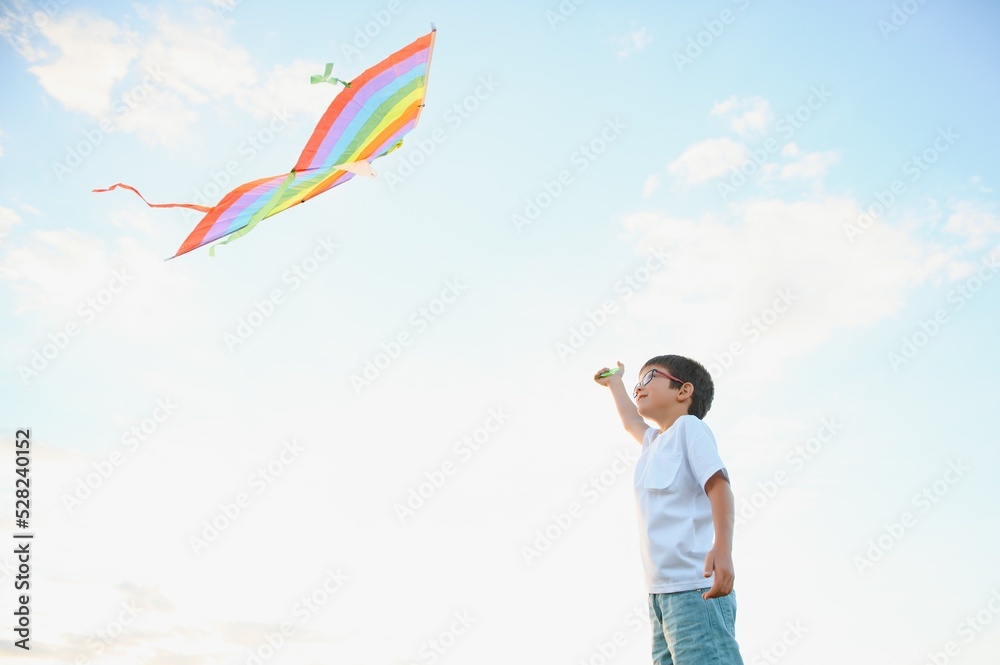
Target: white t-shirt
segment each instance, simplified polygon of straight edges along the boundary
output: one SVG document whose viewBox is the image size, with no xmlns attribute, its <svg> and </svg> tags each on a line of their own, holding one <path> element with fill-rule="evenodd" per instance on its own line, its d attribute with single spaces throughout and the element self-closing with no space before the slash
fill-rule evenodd
<svg viewBox="0 0 1000 665">
<path fill-rule="evenodd" d="M 714 542 L 714 529 L 710 501 L 704 489 L 705 482 L 720 469 L 729 478 L 718 452 L 717 445 L 710 428 L 697 417 L 689 414 L 680 417 L 663 433 L 656 427 L 650 427 L 645 433 L 634 476 L 634 482 L 640 530 L 641 553 L 648 593 L 672 593 L 711 586 L 714 576 L 703 577 L 705 559 Z"/>
</svg>

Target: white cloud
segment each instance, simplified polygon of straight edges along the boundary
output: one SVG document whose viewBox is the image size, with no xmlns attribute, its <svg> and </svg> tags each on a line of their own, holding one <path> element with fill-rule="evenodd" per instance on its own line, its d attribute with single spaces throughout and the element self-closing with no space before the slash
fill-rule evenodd
<svg viewBox="0 0 1000 665">
<path fill-rule="evenodd" d="M 68 109 L 85 113 L 95 118 L 101 118 L 111 111 L 111 89 L 127 75 L 131 61 L 139 54 L 135 36 L 109 20 L 79 12 L 58 16 L 46 22 L 40 32 L 59 52 L 59 56 L 51 63 L 33 66 L 28 69 L 37 76 L 42 87 Z"/>
<path fill-rule="evenodd" d="M 819 179 L 824 176 L 828 167 L 837 161 L 838 155 L 836 151 L 820 151 L 808 153 L 796 161 L 782 167 L 781 177 L 785 179 Z"/>
<path fill-rule="evenodd" d="M 616 56 L 621 60 L 633 54 L 643 50 L 652 40 L 648 34 L 646 28 L 644 27 L 631 32 L 618 40 L 619 49 Z"/>
<path fill-rule="evenodd" d="M 758 97 L 742 97 L 733 96 L 723 102 L 716 103 L 710 111 L 711 115 L 729 118 L 730 128 L 742 136 L 757 133 L 763 133 L 772 122 L 774 117 L 769 104 L 765 99 Z"/>
<path fill-rule="evenodd" d="M 797 145 L 793 142 L 789 142 L 783 146 L 781 151 L 781 155 L 786 156 L 797 156 L 801 152 Z"/>
<path fill-rule="evenodd" d="M 206 21 L 193 24 L 177 22 L 165 13 L 145 17 L 155 24 L 157 31 L 146 40 L 138 69 L 161 69 L 166 71 L 164 86 L 190 102 L 199 103 L 239 96 L 245 87 L 256 85 L 258 78 L 249 53 L 243 48 L 233 43 L 221 25 Z"/>
<path fill-rule="evenodd" d="M 141 36 L 104 17 L 82 12 L 60 13 L 48 18 L 37 41 L 49 43 L 57 53 L 53 58 L 37 47 L 24 56 L 36 64 L 30 68 L 46 91 L 68 109 L 89 115 L 96 124 L 110 121 L 113 131 L 132 132 L 148 143 L 166 145 L 180 140 L 198 119 L 198 106 L 225 100 L 261 119 L 303 113 L 311 119 L 318 119 L 336 93 L 328 86 L 309 85 L 309 76 L 321 72 L 324 64 L 298 60 L 286 65 L 276 65 L 260 76 L 247 49 L 234 43 L 227 32 L 227 23 L 216 20 L 216 11 L 232 9 L 233 2 L 221 2 L 214 11 L 205 7 L 189 8 L 187 18 L 179 19 L 166 10 L 139 6 L 135 9 L 146 26 Z M 22 29 L 9 17 L 0 27 L 8 33 Z"/>
<path fill-rule="evenodd" d="M 713 106 L 710 112 L 711 115 L 725 115 L 734 111 L 739 103 L 739 97 L 733 96 L 722 102 L 716 102 Z"/>
<path fill-rule="evenodd" d="M 970 184 L 971 184 L 978 189 L 978 191 L 985 193 L 991 193 L 992 189 L 982 184 L 983 180 L 981 176 L 976 175 L 970 178 Z"/>
<path fill-rule="evenodd" d="M 38 33 L 38 22 L 49 15 L 43 12 L 38 12 L 36 6 L 24 0 L 10 0 L 0 5 L 2 12 L 0 16 L 0 34 L 20 56 L 31 62 L 35 61 L 45 56 L 45 52 L 37 48 L 34 39 Z"/>
<path fill-rule="evenodd" d="M 147 90 L 141 103 L 131 106 L 117 108 L 128 108 L 127 112 L 114 116 L 114 126 L 117 131 L 136 133 L 142 140 L 154 145 L 167 145 L 182 138 L 198 118 L 198 113 L 175 94 L 161 88 L 154 87 Z"/>
<path fill-rule="evenodd" d="M 110 276 L 101 241 L 73 230 L 61 231 L 35 231 L 25 244 L 9 251 L 0 265 L 0 279 L 9 281 L 11 290 L 21 296 L 17 312 L 32 309 L 43 310 L 54 318 L 72 311 L 87 294 Z"/>
<path fill-rule="evenodd" d="M 727 138 L 717 138 L 702 141 L 689 147 L 674 161 L 668 165 L 668 172 L 673 176 L 681 179 L 684 184 L 691 185 L 724 175 L 736 168 L 747 159 L 746 145 Z"/>
<path fill-rule="evenodd" d="M 96 237 L 70 229 L 36 231 L 27 236 L 22 245 L 7 252 L 0 264 L 0 279 L 8 282 L 10 290 L 18 296 L 17 311 L 35 310 L 50 321 L 62 322 L 79 317 L 79 309 L 87 298 L 96 297 L 114 281 L 114 303 L 130 301 L 127 307 L 108 307 L 87 326 L 132 340 L 156 340 L 168 343 L 177 339 L 176 323 L 172 312 L 191 309 L 190 300 L 197 289 L 196 282 L 133 238 L 123 237 L 118 242 L 118 247 L 110 250 Z"/>
<path fill-rule="evenodd" d="M 198 117 L 196 106 L 214 101 L 229 100 L 263 115 L 271 110 L 262 108 L 265 103 L 274 106 L 274 83 L 270 82 L 261 93 L 257 72 L 247 51 L 231 41 L 222 22 L 211 20 L 177 20 L 164 12 L 137 6 L 140 17 L 152 28 L 151 34 L 139 35 L 106 18 L 82 12 L 54 15 L 46 22 L 40 33 L 56 51 L 54 59 L 37 49 L 31 52 L 29 60 L 40 63 L 29 68 L 46 91 L 68 109 L 88 114 L 96 123 L 109 120 L 115 130 L 134 133 L 153 144 L 167 144 L 181 138 Z M 195 8 L 194 13 L 200 15 L 211 10 Z M 308 88 L 308 73 L 298 80 L 305 82 Z M 297 63 L 291 67 L 306 69 L 305 65 Z"/>
<path fill-rule="evenodd" d="M 948 218 L 943 230 L 948 233 L 965 237 L 965 248 L 971 250 L 983 248 L 991 238 L 995 238 L 1000 232 L 1000 217 L 978 204 L 970 202 L 961 202 L 955 205 L 956 209 Z"/>
<path fill-rule="evenodd" d="M 750 151 L 746 142 L 725 137 L 702 140 L 690 146 L 674 161 L 668 165 L 668 172 L 686 185 L 691 185 L 728 175 L 735 170 L 748 165 Z M 783 164 L 772 162 L 755 166 L 762 179 L 809 180 L 817 186 L 831 164 L 835 163 L 838 158 L 837 151 L 820 151 L 804 154 L 796 144 L 789 142 L 780 149 L 780 156 L 791 158 L 788 163 Z M 762 98 L 732 96 L 724 101 L 715 103 L 710 111 L 711 115 L 729 119 L 730 127 L 742 137 L 763 132 L 773 119 L 769 103 Z M 643 191 L 652 186 L 648 179 Z"/>
<path fill-rule="evenodd" d="M 284 112 L 294 115 L 300 113 L 313 120 L 318 121 L 335 96 L 342 90 L 341 86 L 332 86 L 328 84 L 316 85 L 310 84 L 310 77 L 323 72 L 325 63 L 297 60 L 287 65 L 276 65 L 264 75 L 262 84 L 243 88 L 238 95 L 239 102 L 259 119 L 274 117 L 275 111 Z M 345 77 L 352 77 L 360 72 L 347 71 L 340 73 Z"/>
<path fill-rule="evenodd" d="M 660 187 L 661 183 L 659 176 L 655 174 L 648 177 L 643 186 L 642 191 L 643 197 L 647 197 Z"/>
<path fill-rule="evenodd" d="M 183 136 L 198 119 L 196 106 L 228 99 L 239 102 L 247 89 L 255 88 L 259 80 L 248 51 L 232 42 L 221 23 L 211 20 L 179 22 L 165 12 L 154 13 L 148 9 L 140 9 L 140 16 L 155 26 L 155 32 L 145 39 L 135 70 L 145 77 L 153 72 L 153 85 L 147 87 L 142 103 L 132 106 L 117 122 L 117 126 L 124 131 L 134 132 L 150 143 L 167 144 Z"/>
<path fill-rule="evenodd" d="M 648 211 L 628 216 L 623 224 L 634 236 L 639 251 L 658 246 L 670 247 L 673 256 L 666 269 L 654 274 L 652 286 L 627 302 L 630 315 L 648 323 L 648 330 L 669 330 L 672 339 L 685 341 L 695 356 L 711 359 L 735 342 L 747 343 L 748 337 L 740 332 L 743 325 L 772 305 L 781 290 L 789 292 L 797 298 L 740 360 L 733 376 L 758 379 L 779 373 L 791 359 L 819 347 L 836 331 L 872 324 L 901 310 L 910 290 L 954 260 L 957 252 L 922 242 L 904 228 L 882 224 L 869 229 L 862 242 L 852 244 L 845 238 L 843 227 L 856 221 L 859 203 L 847 197 L 816 197 L 804 201 L 760 200 L 730 208 L 731 218 L 706 215 L 699 219 L 679 219 Z"/>
<path fill-rule="evenodd" d="M 2 242 L 6 237 L 8 233 L 13 226 L 21 223 L 21 219 L 17 213 L 11 209 L 0 206 L 0 242 Z"/>
</svg>

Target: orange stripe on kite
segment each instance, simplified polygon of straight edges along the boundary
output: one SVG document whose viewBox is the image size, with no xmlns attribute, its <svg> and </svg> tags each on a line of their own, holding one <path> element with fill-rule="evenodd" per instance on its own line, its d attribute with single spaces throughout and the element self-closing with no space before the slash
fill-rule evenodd
<svg viewBox="0 0 1000 665">
<path fill-rule="evenodd" d="M 402 116 L 392 122 L 372 140 L 370 140 L 368 144 L 362 151 L 358 159 L 366 159 L 370 158 L 375 149 L 382 145 L 405 125 L 412 120 L 415 122 L 415 116 L 419 114 L 419 110 L 422 105 L 422 100 L 415 101 L 404 111 Z"/>
</svg>

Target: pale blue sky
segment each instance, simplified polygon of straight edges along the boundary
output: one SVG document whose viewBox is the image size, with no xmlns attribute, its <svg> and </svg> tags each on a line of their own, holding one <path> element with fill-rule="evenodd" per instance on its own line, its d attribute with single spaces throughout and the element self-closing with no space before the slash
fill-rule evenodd
<svg viewBox="0 0 1000 665">
<path fill-rule="evenodd" d="M 986 1 L 902 3 L 915 12 L 890 33 L 892 2 L 582 3 L 556 23 L 557 1 L 486 6 L 444 1 L 315 3 L 277 14 L 273 3 L 241 2 L 224 9 L 191 0 L 180 3 L 9 3 L 0 24 L 0 236 L 0 306 L 5 321 L 0 356 L 0 431 L 30 426 L 35 436 L 34 526 L 48 544 L 37 557 L 36 663 L 99 658 L 92 640 L 132 601 L 145 608 L 99 662 L 241 663 L 334 568 L 352 577 L 269 662 L 426 662 L 420 653 L 464 611 L 477 619 L 438 662 L 585 661 L 618 630 L 627 636 L 615 662 L 648 663 L 648 622 L 624 619 L 644 603 L 630 467 L 591 505 L 579 488 L 635 449 L 593 371 L 622 359 L 629 388 L 644 360 L 663 353 L 691 355 L 715 371 L 716 401 L 707 417 L 729 469 L 738 508 L 779 472 L 789 480 L 736 534 L 737 633 L 746 663 L 767 662 L 791 621 L 809 628 L 780 662 L 914 662 L 955 640 L 962 665 L 985 663 L 1000 647 L 996 620 L 966 643 L 960 623 L 987 607 L 1000 579 L 986 562 L 999 545 L 991 482 L 1000 465 L 994 430 L 998 281 L 988 258 L 1000 259 L 996 166 L 1000 8 Z M 358 179 L 272 218 L 210 259 L 205 248 L 167 262 L 199 216 L 147 208 L 129 192 L 94 194 L 89 190 L 125 181 L 154 202 L 189 202 L 232 162 L 239 171 L 228 186 L 288 171 L 337 88 L 308 82 L 329 60 L 346 80 L 430 30 L 438 31 L 424 113 L 400 150 L 375 162 L 376 180 Z M 243 491 L 253 501 L 206 552 L 195 552 L 190 539 Z M 403 525 L 393 507 L 449 460 L 458 471 Z M 529 566 L 521 550 L 575 501 L 584 515 Z M 249 480 L 292 437 L 305 448 L 259 496 Z M 863 575 L 856 560 L 908 510 L 916 523 Z M 351 381 L 403 332 L 411 341 L 369 387 L 356 391 Z M 283 299 L 246 342 L 231 349 L 225 339 L 276 289 Z M 455 442 L 483 427 L 493 408 L 510 417 L 467 462 L 455 452 Z M 830 417 L 844 426 L 812 459 L 793 467 L 788 458 Z M 80 330 L 35 377 L 20 369 L 74 323 Z M 340 248 L 301 284 L 284 277 L 314 254 L 322 237 Z M 156 414 L 157 399 L 177 406 L 139 446 L 127 447 L 122 436 Z M 124 460 L 76 507 L 67 498 L 115 452 Z M 92 319 L 79 309 L 125 270 L 130 282 Z M 762 149 L 768 159 L 725 201 L 718 186 Z M 894 202 L 869 229 L 844 232 L 895 183 Z M 794 299 L 757 337 L 743 331 L 785 292 Z M 55 165 L 96 132 L 101 142 L 61 179 Z M 459 292 L 426 327 L 413 321 L 457 280 Z M 912 497 L 936 482 L 947 491 L 925 514 Z M 392 16 L 367 44 L 351 43 L 378 16 Z M 533 202 L 542 213 L 519 233 L 512 219 Z M 700 37 L 704 50 L 681 68 L 675 57 Z M 914 358 L 893 364 L 905 338 L 922 344 Z M 956 484 L 940 484 L 954 462 L 971 468 Z M 583 329 L 586 342 L 569 356 L 557 350 Z M 947 320 L 924 342 L 921 327 L 938 313 Z M 586 322 L 609 300 L 611 314 L 593 331 Z M 914 177 L 913 158 L 927 151 L 934 163 Z M 724 369 L 719 358 L 736 342 L 743 352 Z M 138 92 L 146 98 L 123 114 L 113 110 Z M 644 273 L 651 249 L 670 256 Z M 783 117 L 808 116 L 792 133 Z M 18 661 L 6 636 L 0 654 Z M 108 115 L 118 131 L 98 131 Z"/>
</svg>

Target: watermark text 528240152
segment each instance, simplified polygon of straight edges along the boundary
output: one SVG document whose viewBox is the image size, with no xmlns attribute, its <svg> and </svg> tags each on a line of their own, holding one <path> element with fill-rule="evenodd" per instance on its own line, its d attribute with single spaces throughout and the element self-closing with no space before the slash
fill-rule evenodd
<svg viewBox="0 0 1000 665">
<path fill-rule="evenodd" d="M 15 454 L 15 525 L 22 531 L 14 534 L 14 554 L 17 559 L 17 574 L 14 579 L 14 587 L 17 592 L 14 615 L 14 632 L 20 638 L 14 645 L 25 650 L 30 650 L 31 608 L 30 602 L 31 562 L 31 547 L 33 534 L 25 531 L 29 528 L 30 512 L 30 462 L 31 440 L 30 429 L 16 431 Z"/>
</svg>

